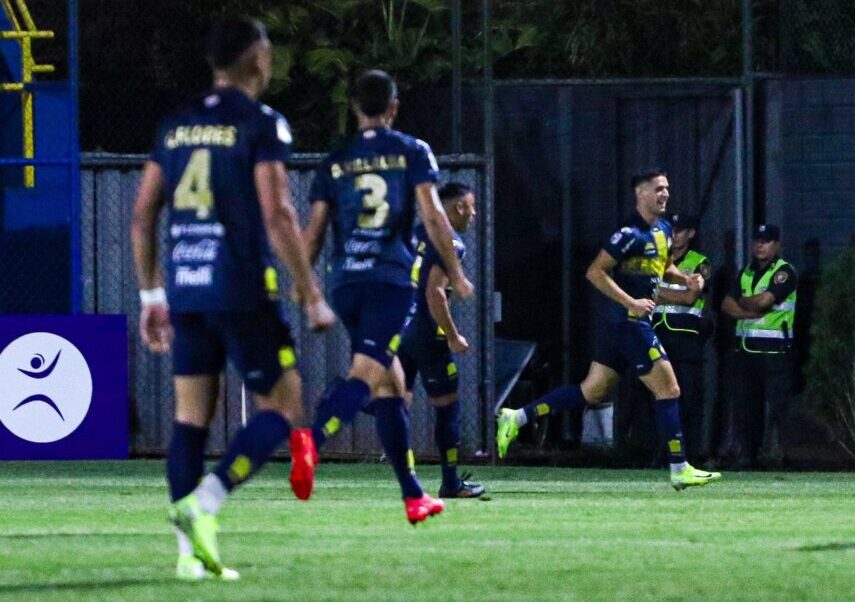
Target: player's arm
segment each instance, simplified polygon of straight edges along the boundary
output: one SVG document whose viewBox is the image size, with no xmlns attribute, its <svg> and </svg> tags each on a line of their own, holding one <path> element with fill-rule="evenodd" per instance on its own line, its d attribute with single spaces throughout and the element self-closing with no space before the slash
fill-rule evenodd
<svg viewBox="0 0 855 602">
<path fill-rule="evenodd" d="M 294 279 L 299 298 L 309 319 L 310 327 L 314 330 L 327 328 L 334 323 L 334 317 L 314 279 L 306 250 L 303 245 L 297 215 L 293 205 L 284 163 L 280 161 L 264 161 L 256 163 L 254 170 L 254 178 L 265 226 L 271 246 L 279 259 L 286 267 Z"/>
<path fill-rule="evenodd" d="M 657 304 L 678 305 L 691 306 L 702 296 L 705 283 L 703 276 L 699 273 L 695 273 L 688 275 L 684 274 L 670 261 L 665 273 L 669 282 L 674 282 L 686 287 L 686 289 L 679 289 L 671 288 L 665 283 L 660 283 L 657 293 Z"/>
<path fill-rule="evenodd" d="M 326 236 L 330 213 L 330 209 L 329 204 L 321 200 L 314 200 L 312 203 L 312 209 L 309 221 L 302 233 L 303 243 L 306 249 L 311 266 L 315 264 L 323 248 Z"/>
<path fill-rule="evenodd" d="M 452 229 L 450 223 L 438 196 L 435 185 L 431 182 L 424 182 L 416 186 L 416 195 L 422 221 L 425 226 L 428 236 L 446 267 L 448 277 L 455 294 L 462 298 L 468 298 L 474 294 L 474 287 L 464 274 L 461 264 L 453 245 Z"/>
<path fill-rule="evenodd" d="M 134 207 L 134 213 L 131 228 L 131 238 L 136 275 L 140 289 L 141 311 L 139 328 L 141 339 L 155 353 L 163 353 L 168 352 L 173 333 L 169 320 L 168 306 L 162 280 L 157 264 L 157 227 L 158 217 L 164 203 L 163 193 L 163 173 L 159 164 L 150 160 L 145 164 Z"/>
<path fill-rule="evenodd" d="M 586 279 L 599 291 L 610 299 L 618 303 L 637 316 L 644 317 L 650 314 L 656 306 L 652 299 L 636 299 L 632 297 L 619 287 L 609 273 L 612 269 L 618 265 L 618 261 L 605 250 L 601 250 L 586 271 Z"/>
<path fill-rule="evenodd" d="M 446 334 L 449 348 L 452 353 L 462 353 L 468 351 L 469 345 L 465 338 L 460 334 L 452 317 L 445 289 L 449 286 L 449 278 L 440 265 L 433 265 L 429 273 L 425 289 L 426 299 L 430 313 L 433 318 Z"/>
</svg>

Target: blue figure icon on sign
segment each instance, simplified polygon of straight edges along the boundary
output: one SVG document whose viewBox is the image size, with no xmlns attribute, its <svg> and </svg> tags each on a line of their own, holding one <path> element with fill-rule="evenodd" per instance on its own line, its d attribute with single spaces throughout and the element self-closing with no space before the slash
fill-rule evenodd
<svg viewBox="0 0 855 602">
<path fill-rule="evenodd" d="M 78 349 L 67 339 L 51 333 L 41 332 L 27 334 L 12 341 L 0 354 L 0 422 L 17 437 L 35 443 L 49 443 L 65 438 L 78 428 L 87 415 L 92 397 L 92 377 L 87 361 Z"/>
</svg>

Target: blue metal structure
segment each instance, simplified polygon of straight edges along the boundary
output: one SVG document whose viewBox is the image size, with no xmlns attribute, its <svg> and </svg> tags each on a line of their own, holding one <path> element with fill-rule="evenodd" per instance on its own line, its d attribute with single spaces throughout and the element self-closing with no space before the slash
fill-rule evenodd
<svg viewBox="0 0 855 602">
<path fill-rule="evenodd" d="M 46 66 L 36 66 L 29 52 L 29 35 L 9 12 L 11 3 L 6 2 L 0 16 L 0 28 L 6 30 L 0 55 L 0 74 L 11 81 L 4 82 L 4 91 L 20 94 L 21 101 L 4 94 L 5 108 L 15 107 L 15 102 L 22 103 L 23 127 L 16 126 L 18 113 L 6 110 L 3 130 L 10 133 L 4 140 L 0 166 L 23 166 L 23 179 L 19 170 L 0 169 L 0 231 L 0 258 L 4 264 L 3 289 L 0 293 L 0 312 L 33 313 L 80 313 L 82 309 L 80 222 L 80 167 L 78 130 L 78 0 L 69 0 L 67 26 L 68 82 L 28 81 L 27 71 L 37 74 L 50 72 Z M 37 33 L 23 2 L 15 0 L 31 33 Z M 29 64 L 29 69 L 16 66 L 16 61 Z M 17 156 L 10 156 L 14 147 L 19 149 Z M 20 144 L 14 144 L 12 138 L 20 137 Z"/>
</svg>

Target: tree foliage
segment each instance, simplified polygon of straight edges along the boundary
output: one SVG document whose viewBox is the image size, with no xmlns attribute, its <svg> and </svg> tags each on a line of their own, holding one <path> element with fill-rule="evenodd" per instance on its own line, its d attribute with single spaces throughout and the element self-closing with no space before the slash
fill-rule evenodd
<svg viewBox="0 0 855 602">
<path fill-rule="evenodd" d="M 855 297 L 855 249 L 850 248 L 840 254 L 825 266 L 816 297 L 812 332 L 813 340 L 810 359 L 806 368 L 807 384 L 806 395 L 818 415 L 828 426 L 834 438 L 851 457 L 855 460 L 855 314 L 851 310 L 852 301 Z"/>
</svg>

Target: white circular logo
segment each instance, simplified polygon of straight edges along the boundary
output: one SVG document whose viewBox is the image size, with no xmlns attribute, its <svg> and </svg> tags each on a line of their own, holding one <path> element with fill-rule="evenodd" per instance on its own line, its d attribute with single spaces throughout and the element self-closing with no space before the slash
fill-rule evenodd
<svg viewBox="0 0 855 602">
<path fill-rule="evenodd" d="M 14 340 L 0 352 L 0 422 L 15 435 L 27 441 L 38 443 L 50 443 L 67 437 L 77 429 L 87 415 L 92 397 L 92 379 L 90 369 L 82 353 L 69 340 L 51 333 L 39 332 L 24 335 Z"/>
</svg>

